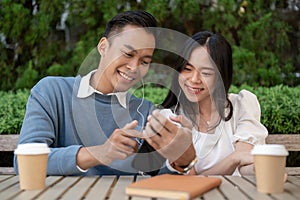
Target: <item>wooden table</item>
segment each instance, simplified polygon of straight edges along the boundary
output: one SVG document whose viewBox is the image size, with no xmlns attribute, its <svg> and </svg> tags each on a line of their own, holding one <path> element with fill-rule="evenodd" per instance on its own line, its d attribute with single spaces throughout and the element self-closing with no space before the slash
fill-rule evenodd
<svg viewBox="0 0 300 200">
<path fill-rule="evenodd" d="M 123 199 L 142 200 L 150 199 L 149 198 L 133 197 L 131 198 L 125 195 L 125 187 L 130 183 L 134 181 L 135 177 L 131 176 L 122 176 L 118 178 L 114 176 L 94 177 L 49 176 L 46 180 L 46 188 L 42 190 L 25 191 L 19 189 L 19 180 L 18 176 L 12 175 L 0 175 L 0 200 L 13 199 L 21 199 L 25 200 L 32 199 L 50 200 L 59 199 L 63 200 L 66 199 L 70 199 L 74 200 L 79 199 L 91 200 L 98 199 L 106 199 L 119 200 Z M 201 197 L 196 199 L 213 200 L 223 200 L 227 199 L 232 200 L 245 200 L 249 199 L 274 200 L 274 199 L 293 200 L 300 199 L 300 176 L 289 176 L 287 181 L 284 186 L 284 193 L 273 195 L 263 194 L 256 191 L 255 182 L 255 177 L 251 176 L 244 177 L 230 176 L 217 176 L 223 179 L 221 186 L 206 193 Z M 147 177 L 138 176 L 137 179 L 142 179 Z"/>
</svg>

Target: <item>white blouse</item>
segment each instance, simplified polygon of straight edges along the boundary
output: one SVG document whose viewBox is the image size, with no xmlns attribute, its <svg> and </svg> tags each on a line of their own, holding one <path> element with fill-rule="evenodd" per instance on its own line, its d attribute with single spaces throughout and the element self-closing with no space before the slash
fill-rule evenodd
<svg viewBox="0 0 300 200">
<path fill-rule="evenodd" d="M 264 144 L 268 133 L 267 129 L 260 123 L 260 106 L 256 96 L 252 93 L 246 90 L 242 90 L 237 94 L 229 94 L 229 98 L 232 103 L 233 107 L 233 115 L 229 121 L 221 121 L 219 125 L 215 128 L 215 133 L 211 134 L 200 132 L 195 129 L 192 130 L 194 147 L 195 147 L 198 161 L 194 167 L 197 174 L 200 174 L 201 172 L 210 168 L 226 157 L 234 151 L 234 146 L 235 142 L 240 141 L 248 143 L 255 145 L 260 144 Z M 237 169 L 235 173 L 236 176 L 238 174 Z"/>
</svg>

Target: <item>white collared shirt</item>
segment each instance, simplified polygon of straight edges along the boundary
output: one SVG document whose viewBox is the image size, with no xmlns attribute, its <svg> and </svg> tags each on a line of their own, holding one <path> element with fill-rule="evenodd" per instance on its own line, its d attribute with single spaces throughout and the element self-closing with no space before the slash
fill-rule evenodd
<svg viewBox="0 0 300 200">
<path fill-rule="evenodd" d="M 84 98 L 88 97 L 94 93 L 96 93 L 104 95 L 115 95 L 117 98 L 120 104 L 123 108 L 126 108 L 126 97 L 127 91 L 125 92 L 118 92 L 114 93 L 104 94 L 101 92 L 97 90 L 90 85 L 90 82 L 91 76 L 98 70 L 94 70 L 92 71 L 86 75 L 82 77 L 77 95 L 78 98 Z"/>
<path fill-rule="evenodd" d="M 103 93 L 95 89 L 90 85 L 90 81 L 91 77 L 96 71 L 97 70 L 94 70 L 82 77 L 78 91 L 77 96 L 79 98 L 84 98 L 88 97 L 94 93 L 102 94 L 103 96 Z M 117 98 L 119 102 L 122 107 L 126 108 L 126 97 L 127 91 L 125 92 L 121 92 L 105 94 L 108 95 L 115 95 Z M 77 169 L 82 172 L 87 172 L 88 170 L 89 169 L 85 170 L 81 169 L 78 165 L 76 165 Z"/>
</svg>

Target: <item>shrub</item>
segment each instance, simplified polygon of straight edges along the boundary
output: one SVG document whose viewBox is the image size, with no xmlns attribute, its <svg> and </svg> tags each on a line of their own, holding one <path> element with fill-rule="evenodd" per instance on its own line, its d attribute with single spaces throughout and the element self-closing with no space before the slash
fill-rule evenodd
<svg viewBox="0 0 300 200">
<path fill-rule="evenodd" d="M 242 89 L 246 89 L 256 94 L 261 106 L 261 121 L 268 129 L 270 133 L 285 133 L 300 134 L 300 119 L 299 115 L 300 111 L 300 86 L 296 87 L 290 87 L 282 85 L 278 85 L 273 87 L 268 88 L 264 87 L 254 87 L 243 85 L 239 87 L 234 86 L 230 88 L 230 92 L 236 93 Z"/>
<path fill-rule="evenodd" d="M 144 92 L 142 88 L 139 88 L 135 90 L 131 91 L 134 95 L 138 97 L 143 97 L 144 95 L 144 98 L 154 103 L 156 106 L 162 103 L 166 96 L 168 92 L 168 90 L 167 88 L 157 87 L 145 86 L 144 90 Z"/>
<path fill-rule="evenodd" d="M 230 87 L 230 92 L 237 93 L 242 89 L 246 89 L 257 95 L 261 108 L 261 121 L 267 128 L 270 133 L 277 133 L 300 134 L 300 119 L 299 115 L 300 111 L 300 86 L 296 87 L 291 87 L 280 85 L 268 88 L 264 87 L 254 87 L 246 85 L 242 85 L 238 87 L 234 86 Z M 29 90 L 18 90 L 15 92 L 10 91 L 6 92 L 0 91 L 0 134 L 10 134 L 19 133 L 25 113 L 25 107 L 29 94 Z M 134 89 L 130 90 L 138 97 L 144 97 L 157 105 L 161 104 L 167 95 L 168 89 L 160 87 L 154 87 L 146 85 L 143 92 L 142 88 Z"/>
<path fill-rule="evenodd" d="M 24 117 L 26 104 L 29 94 L 29 90 L 18 90 L 15 92 L 10 92 L 12 91 L 6 92 L 0 91 L 0 133 L 11 134 L 19 133 L 22 123 Z"/>
</svg>

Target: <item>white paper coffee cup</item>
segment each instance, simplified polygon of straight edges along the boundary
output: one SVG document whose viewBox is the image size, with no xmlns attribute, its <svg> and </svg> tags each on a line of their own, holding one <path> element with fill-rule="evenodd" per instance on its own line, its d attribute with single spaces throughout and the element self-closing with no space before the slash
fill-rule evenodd
<svg viewBox="0 0 300 200">
<path fill-rule="evenodd" d="M 17 156 L 18 168 L 20 184 L 20 189 L 30 190 L 39 189 L 43 189 L 45 186 L 45 181 L 47 168 L 48 158 L 48 154 L 50 153 L 50 149 L 47 144 L 41 143 L 27 143 L 25 144 L 19 144 L 14 152 Z"/>
<path fill-rule="evenodd" d="M 253 154 L 254 158 L 255 170 L 257 190 L 263 193 L 279 193 L 283 192 L 284 186 L 284 179 L 286 160 L 287 155 L 288 157 L 288 152 L 284 145 L 272 144 L 266 144 L 264 145 L 258 145 L 254 147 L 251 153 Z"/>
</svg>

